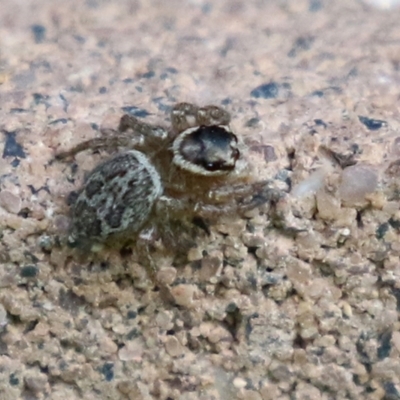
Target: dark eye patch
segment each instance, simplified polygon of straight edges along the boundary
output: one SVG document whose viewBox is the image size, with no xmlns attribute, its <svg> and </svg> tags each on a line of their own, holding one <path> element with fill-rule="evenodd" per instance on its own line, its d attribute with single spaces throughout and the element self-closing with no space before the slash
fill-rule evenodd
<svg viewBox="0 0 400 400">
<path fill-rule="evenodd" d="M 239 156 L 239 151 L 236 147 L 237 141 L 237 137 L 223 126 L 212 125 L 210 126 L 201 126 L 185 138 L 182 142 L 180 150 L 180 154 L 188 161 L 196 165 L 201 166 L 208 171 L 231 170 L 235 167 L 235 163 Z"/>
</svg>

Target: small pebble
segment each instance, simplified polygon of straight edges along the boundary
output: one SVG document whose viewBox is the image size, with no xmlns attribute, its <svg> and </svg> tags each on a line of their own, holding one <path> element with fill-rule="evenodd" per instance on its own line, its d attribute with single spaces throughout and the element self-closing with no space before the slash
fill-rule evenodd
<svg viewBox="0 0 400 400">
<path fill-rule="evenodd" d="M 127 342 L 125 346 L 121 347 L 118 352 L 118 356 L 119 360 L 124 361 L 130 361 L 135 360 L 137 361 L 141 359 L 144 351 L 145 345 L 145 344 L 141 338 L 140 338 Z"/>
<path fill-rule="evenodd" d="M 172 267 L 167 267 L 160 269 L 157 273 L 157 281 L 164 284 L 165 285 L 170 285 L 174 282 L 176 278 L 177 272 L 176 268 Z"/>
<path fill-rule="evenodd" d="M 259 86 L 252 90 L 250 94 L 252 97 L 259 98 L 269 99 L 277 97 L 279 93 L 279 89 L 280 85 L 275 82 L 271 82 L 269 83 L 263 84 Z"/>
<path fill-rule="evenodd" d="M 238 377 L 236 377 L 233 381 L 233 386 L 238 389 L 241 389 L 246 387 L 247 383 L 245 379 Z"/>
<path fill-rule="evenodd" d="M 173 297 L 177 305 L 183 306 L 186 307 L 192 307 L 193 305 L 194 300 L 194 296 L 197 291 L 197 287 L 194 285 L 185 284 L 181 284 L 171 288 L 171 294 Z"/>
<path fill-rule="evenodd" d="M 340 197 L 346 204 L 353 205 L 365 201 L 365 197 L 366 195 L 375 191 L 378 184 L 378 177 L 376 173 L 372 168 L 365 165 L 354 165 L 343 170 L 339 190 Z"/>
<path fill-rule="evenodd" d="M 35 277 L 38 273 L 38 269 L 36 266 L 32 265 L 27 265 L 29 266 L 22 267 L 20 273 L 21 277 L 26 278 L 31 278 Z"/>
<path fill-rule="evenodd" d="M 200 279 L 202 281 L 207 281 L 218 273 L 218 271 L 222 266 L 222 256 L 223 258 L 222 252 L 219 257 L 212 257 L 208 256 L 203 258 L 201 262 Z"/>
<path fill-rule="evenodd" d="M 7 325 L 8 321 L 7 314 L 7 312 L 2 304 L 0 304 L 0 329 Z"/>
<path fill-rule="evenodd" d="M 28 371 L 24 378 L 25 383 L 26 387 L 33 391 L 35 393 L 44 392 L 47 384 L 47 379 L 46 375 L 35 371 Z"/>
<path fill-rule="evenodd" d="M 169 337 L 165 344 L 165 348 L 168 354 L 172 357 L 177 357 L 183 354 L 184 350 L 183 346 L 181 344 L 176 337 L 172 336 L 170 337 Z"/>
<path fill-rule="evenodd" d="M 10 213 L 14 214 L 18 214 L 20 212 L 21 208 L 21 201 L 20 197 L 7 190 L 4 190 L 0 192 L 0 206 Z"/>
<path fill-rule="evenodd" d="M 41 43 L 44 41 L 46 32 L 46 28 L 42 25 L 37 24 L 33 25 L 32 24 L 31 28 L 34 38 L 35 43 Z"/>
<path fill-rule="evenodd" d="M 4 132 L 6 138 L 3 153 L 3 158 L 10 156 L 13 157 L 25 158 L 27 156 L 26 155 L 23 148 L 16 140 L 16 132 Z"/>
<path fill-rule="evenodd" d="M 369 130 L 373 131 L 378 130 L 384 126 L 388 125 L 387 124 L 386 122 L 382 120 L 372 119 L 367 117 L 359 116 L 359 121 L 365 125 Z"/>
</svg>

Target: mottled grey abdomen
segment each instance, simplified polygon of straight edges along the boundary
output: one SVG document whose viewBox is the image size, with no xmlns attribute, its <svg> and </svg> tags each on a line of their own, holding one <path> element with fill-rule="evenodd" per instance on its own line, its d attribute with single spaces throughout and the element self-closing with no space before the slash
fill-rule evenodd
<svg viewBox="0 0 400 400">
<path fill-rule="evenodd" d="M 138 232 L 149 217 L 155 202 L 162 192 L 162 186 L 159 174 L 145 154 L 138 151 L 132 150 L 117 155 L 96 167 L 86 179 L 71 210 L 72 221 L 69 242 L 78 246 L 88 243 L 105 242 L 109 237 L 128 238 Z"/>
</svg>

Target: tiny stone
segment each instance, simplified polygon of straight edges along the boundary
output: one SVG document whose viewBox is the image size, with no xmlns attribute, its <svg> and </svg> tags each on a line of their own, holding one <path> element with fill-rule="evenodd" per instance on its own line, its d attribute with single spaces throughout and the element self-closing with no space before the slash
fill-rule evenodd
<svg viewBox="0 0 400 400">
<path fill-rule="evenodd" d="M 170 337 L 169 337 L 165 344 L 165 348 L 168 354 L 172 357 L 177 357 L 183 354 L 184 350 L 183 346 L 180 343 L 176 337 L 172 336 Z"/>
<path fill-rule="evenodd" d="M 16 140 L 16 132 L 4 132 L 6 139 L 4 148 L 3 153 L 3 158 L 10 156 L 13 157 L 25 158 L 27 156 L 26 155 L 23 148 Z"/>
<path fill-rule="evenodd" d="M 208 256 L 203 258 L 201 262 L 201 264 L 200 277 L 201 281 L 208 281 L 214 276 L 218 273 L 218 271 L 222 265 L 222 255 L 221 253 L 220 257 L 212 257 Z"/>
<path fill-rule="evenodd" d="M 384 126 L 388 125 L 387 124 L 386 122 L 382 120 L 372 119 L 367 117 L 361 116 L 359 116 L 359 121 L 365 125 L 369 130 L 373 131 L 378 130 Z"/>
<path fill-rule="evenodd" d="M 319 217 L 324 220 L 335 220 L 340 212 L 340 200 L 333 195 L 322 188 L 317 192 L 316 199 Z"/>
<path fill-rule="evenodd" d="M 118 356 L 121 361 L 129 361 L 133 360 L 137 361 L 141 359 L 145 346 L 145 344 L 142 339 L 139 338 L 132 341 L 130 341 L 118 351 Z"/>
<path fill-rule="evenodd" d="M 279 92 L 279 85 L 275 82 L 271 82 L 269 83 L 263 84 L 259 86 L 252 90 L 250 94 L 252 97 L 259 98 L 269 99 L 272 98 L 276 98 Z"/>
<path fill-rule="evenodd" d="M 160 311 L 155 318 L 156 325 L 161 329 L 167 330 L 173 328 L 172 317 L 171 313 L 166 311 Z"/>
<path fill-rule="evenodd" d="M 342 305 L 342 311 L 344 316 L 348 318 L 351 318 L 353 314 L 352 311 L 351 305 L 346 302 L 345 301 Z"/>
<path fill-rule="evenodd" d="M 171 294 L 178 305 L 186 307 L 191 307 L 193 306 L 194 296 L 197 291 L 197 287 L 194 285 L 185 284 L 181 284 L 171 288 Z"/>
<path fill-rule="evenodd" d="M 7 325 L 8 321 L 7 317 L 7 313 L 3 305 L 1 303 L 0 305 L 0 329 Z"/>
<path fill-rule="evenodd" d="M 177 273 L 177 270 L 173 267 L 167 267 L 160 269 L 157 273 L 157 281 L 166 285 L 170 285 L 175 281 Z"/>
<path fill-rule="evenodd" d="M 114 354 L 118 352 L 118 348 L 117 344 L 110 338 L 105 336 L 99 340 L 99 345 L 103 354 L 110 355 Z"/>
<path fill-rule="evenodd" d="M 188 252 L 187 258 L 189 262 L 200 260 L 203 258 L 202 252 L 200 248 L 196 247 L 192 247 Z"/>
<path fill-rule="evenodd" d="M 13 214 L 17 214 L 20 212 L 21 208 L 21 201 L 20 197 L 14 194 L 7 190 L 4 190 L 0 192 L 0 206 L 6 210 L 7 211 Z"/>
<path fill-rule="evenodd" d="M 247 384 L 246 380 L 242 379 L 244 378 L 237 377 L 233 379 L 233 384 L 235 388 L 240 389 L 245 388 Z"/>
<path fill-rule="evenodd" d="M 354 165 L 343 170 L 339 190 L 340 197 L 345 203 L 353 205 L 365 201 L 365 197 L 366 195 L 375 191 L 378 184 L 378 176 L 372 168 L 365 165 Z"/>
<path fill-rule="evenodd" d="M 47 382 L 47 378 L 44 374 L 34 371 L 28 371 L 25 377 L 24 378 L 25 383 L 28 388 L 34 392 L 37 393 L 45 391 L 46 386 Z"/>
<path fill-rule="evenodd" d="M 31 28 L 34 38 L 35 43 L 41 43 L 44 41 L 46 32 L 46 28 L 42 25 L 38 24 L 35 24 L 31 26 Z"/>
<path fill-rule="evenodd" d="M 30 265 L 28 266 L 22 267 L 20 273 L 21 277 L 26 278 L 31 278 L 35 277 L 38 273 L 38 269 L 36 266 Z"/>
</svg>

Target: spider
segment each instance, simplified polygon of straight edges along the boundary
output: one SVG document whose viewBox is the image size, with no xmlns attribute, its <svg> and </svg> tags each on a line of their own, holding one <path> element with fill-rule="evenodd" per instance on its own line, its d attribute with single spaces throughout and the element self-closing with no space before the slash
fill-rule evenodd
<svg viewBox="0 0 400 400">
<path fill-rule="evenodd" d="M 279 198 L 279 193 L 270 187 L 270 181 L 251 182 L 246 171 L 246 164 L 243 158 L 244 147 L 229 127 L 231 116 L 226 110 L 212 105 L 201 107 L 188 103 L 178 103 L 172 108 L 170 129 L 160 126 L 154 126 L 144 122 L 131 115 L 123 115 L 117 130 L 104 130 L 101 137 L 82 142 L 68 151 L 57 153 L 56 158 L 65 159 L 87 149 L 96 150 L 105 149 L 114 153 L 88 174 L 70 210 L 71 222 L 68 242 L 71 247 L 84 247 L 110 243 L 122 246 L 138 237 L 145 232 L 156 231 L 168 246 L 173 245 L 185 225 L 182 221 L 202 221 L 216 218 L 222 214 L 242 214 L 264 203 Z"/>
</svg>

